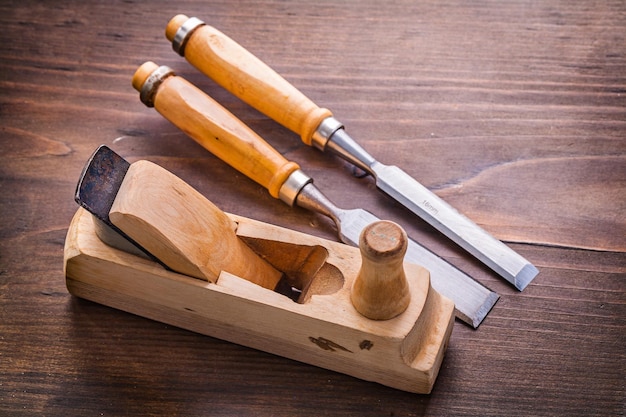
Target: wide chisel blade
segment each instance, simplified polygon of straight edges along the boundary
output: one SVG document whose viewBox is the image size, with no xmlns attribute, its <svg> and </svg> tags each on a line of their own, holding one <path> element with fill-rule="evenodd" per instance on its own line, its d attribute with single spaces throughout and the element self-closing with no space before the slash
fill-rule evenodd
<svg viewBox="0 0 626 417">
<path fill-rule="evenodd" d="M 500 241 L 496 239 L 475 223 L 459 212 L 427 188 L 415 180 L 398 167 L 385 165 L 377 161 L 345 133 L 345 129 L 341 128 L 329 135 L 325 148 L 363 169 L 375 178 L 376 186 L 448 237 L 512 284 L 520 291 L 524 289 L 538 273 L 537 269 L 527 260 Z"/>
</svg>

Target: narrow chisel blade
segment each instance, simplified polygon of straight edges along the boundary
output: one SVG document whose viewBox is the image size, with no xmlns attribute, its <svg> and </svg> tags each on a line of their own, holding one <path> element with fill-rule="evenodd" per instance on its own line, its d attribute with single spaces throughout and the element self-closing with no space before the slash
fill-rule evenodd
<svg viewBox="0 0 626 417">
<path fill-rule="evenodd" d="M 397 167 L 389 166 L 376 162 L 369 166 L 376 179 L 376 186 L 402 204 L 491 268 L 511 283 L 519 290 L 523 290 L 539 272 L 530 262 L 501 242 L 493 237 L 421 184 Z"/>
</svg>

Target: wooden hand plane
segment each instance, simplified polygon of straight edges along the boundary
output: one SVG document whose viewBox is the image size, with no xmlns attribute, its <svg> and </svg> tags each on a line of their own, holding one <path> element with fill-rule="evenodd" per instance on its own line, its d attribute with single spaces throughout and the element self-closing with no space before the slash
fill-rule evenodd
<svg viewBox="0 0 626 417">
<path fill-rule="evenodd" d="M 431 288 L 428 270 L 403 261 L 407 240 L 405 232 L 395 223 L 384 221 L 373 223 L 363 231 L 358 248 L 223 212 L 182 180 L 159 166 L 147 161 L 130 164 L 106 147 L 100 147 L 89 161 L 78 184 L 76 198 L 81 206 L 70 223 L 64 250 L 64 268 L 68 290 L 73 295 L 168 324 L 410 392 L 429 393 L 433 387 L 453 328 L 454 304 Z"/>
</svg>

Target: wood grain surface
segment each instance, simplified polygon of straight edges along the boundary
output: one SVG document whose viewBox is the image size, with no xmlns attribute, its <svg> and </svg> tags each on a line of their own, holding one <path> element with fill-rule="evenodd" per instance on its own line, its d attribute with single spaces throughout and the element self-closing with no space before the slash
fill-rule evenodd
<svg viewBox="0 0 626 417">
<path fill-rule="evenodd" d="M 626 411 L 626 6 L 623 1 L 397 1 L 309 2 L 305 0 L 138 2 L 0 0 L 0 415 L 96 415 L 411 416 L 478 415 L 482 416 L 625 415 Z M 410 235 L 502 296 L 478 331 L 456 321 L 441 372 L 431 395 L 410 394 L 154 322 L 70 296 L 66 290 L 62 259 L 65 232 L 77 207 L 72 198 L 83 164 L 99 144 L 107 144 L 130 161 L 149 159 L 181 177 L 223 210 L 330 239 L 337 236 L 329 220 L 276 201 L 264 189 L 215 158 L 142 103 L 130 82 L 135 69 L 147 59 L 169 66 L 222 103 L 291 160 L 297 161 L 331 199 L 344 208 L 361 207 L 404 226 Z M 398 165 L 535 264 L 541 273 L 521 294 L 390 199 L 375 191 L 372 181 L 342 161 L 305 146 L 297 137 L 218 87 L 173 52 L 163 32 L 169 19 L 179 13 L 200 17 L 254 52 L 321 106 L 329 108 L 355 138 L 383 163 Z"/>
</svg>

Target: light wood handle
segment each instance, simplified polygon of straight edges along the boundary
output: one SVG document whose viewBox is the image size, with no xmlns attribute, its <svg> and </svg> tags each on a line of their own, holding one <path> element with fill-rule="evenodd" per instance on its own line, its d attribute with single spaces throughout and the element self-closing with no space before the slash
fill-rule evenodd
<svg viewBox="0 0 626 417">
<path fill-rule="evenodd" d="M 378 221 L 367 226 L 361 234 L 359 244 L 362 257 L 362 265 L 352 289 L 351 298 L 354 307 L 364 316 L 376 320 L 385 320 L 390 319 L 404 312 L 410 303 L 410 293 L 404 269 L 403 263 L 408 243 L 406 232 L 398 224 L 388 221 Z"/>
<path fill-rule="evenodd" d="M 157 111 L 208 150 L 231 166 L 266 188 L 274 198 L 278 198 L 280 189 L 291 173 L 300 168 L 296 163 L 288 161 L 278 152 L 235 116 L 206 94 L 181 77 L 170 74 L 158 82 L 152 92 L 151 101 Z M 154 62 L 147 62 L 138 68 L 133 78 L 132 84 L 138 91 L 142 91 L 144 85 L 159 67 Z"/>
<path fill-rule="evenodd" d="M 282 274 L 257 255 L 235 235 L 237 225 L 224 213 L 184 181 L 157 165 L 147 161 L 139 161 L 131 164 L 117 194 L 109 214 L 112 222 L 171 269 L 180 273 L 212 282 L 216 282 L 221 271 L 226 271 L 266 288 L 274 290 Z"/>
<path fill-rule="evenodd" d="M 323 120 L 333 114 L 327 109 L 319 107 L 292 85 L 263 62 L 225 34 L 208 25 L 201 25 L 188 34 L 181 54 L 194 66 L 230 92 L 261 112 L 284 126 L 300 135 L 304 143 L 310 146 L 314 132 Z M 190 19 L 184 15 L 178 15 L 171 19 L 166 28 L 166 37 L 173 42 L 178 30 Z"/>
</svg>

